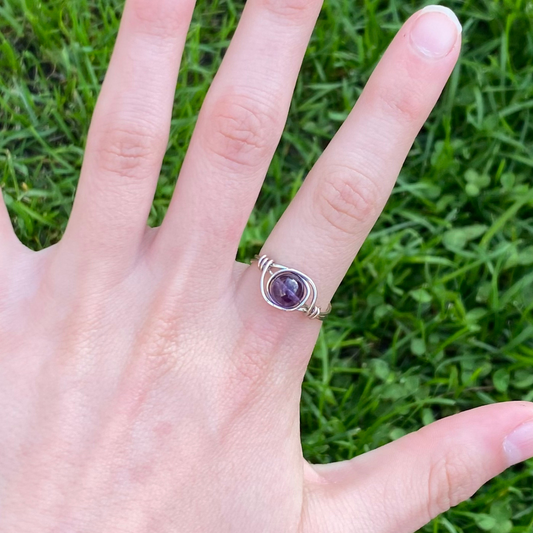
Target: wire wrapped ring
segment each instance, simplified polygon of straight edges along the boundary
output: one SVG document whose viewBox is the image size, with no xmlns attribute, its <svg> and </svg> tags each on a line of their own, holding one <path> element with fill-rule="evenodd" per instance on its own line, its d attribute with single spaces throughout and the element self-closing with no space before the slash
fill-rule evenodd
<svg viewBox="0 0 533 533">
<path fill-rule="evenodd" d="M 261 292 L 263 297 L 268 304 L 283 311 L 300 311 L 305 313 L 308 318 L 313 319 L 323 320 L 331 310 L 330 304 L 324 312 L 316 305 L 317 295 L 317 289 L 315 283 L 306 275 L 299 271 L 276 263 L 266 255 L 255 256 L 259 268 L 262 272 L 261 279 Z"/>
</svg>

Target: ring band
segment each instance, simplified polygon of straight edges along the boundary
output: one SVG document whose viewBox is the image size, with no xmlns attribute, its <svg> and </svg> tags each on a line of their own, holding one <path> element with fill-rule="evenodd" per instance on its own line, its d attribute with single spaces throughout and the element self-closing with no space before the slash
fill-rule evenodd
<svg viewBox="0 0 533 533">
<path fill-rule="evenodd" d="M 261 292 L 263 297 L 268 304 L 283 311 L 300 311 L 305 313 L 308 318 L 323 320 L 331 310 L 330 303 L 324 312 L 316 305 L 317 295 L 317 289 L 315 283 L 306 275 L 299 271 L 276 263 L 266 255 L 255 257 L 259 268 L 262 272 L 261 279 Z"/>
</svg>

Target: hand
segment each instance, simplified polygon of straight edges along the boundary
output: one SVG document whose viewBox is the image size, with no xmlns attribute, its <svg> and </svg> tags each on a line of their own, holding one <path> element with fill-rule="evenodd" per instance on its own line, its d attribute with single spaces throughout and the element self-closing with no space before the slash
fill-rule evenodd
<svg viewBox="0 0 533 533">
<path fill-rule="evenodd" d="M 36 254 L 28 251 L 15 239 L 4 205 L 0 207 L 0 533 L 90 532 L 411 533 L 442 511 L 472 495 L 481 484 L 510 465 L 533 454 L 533 407 L 526 403 L 493 405 L 446 419 L 377 450 L 337 465 L 311 466 L 303 459 L 298 428 L 300 385 L 321 323 L 297 312 L 285 313 L 268 305 L 261 297 L 259 268 L 234 263 L 238 243 L 283 128 L 299 66 L 321 5 L 318 0 L 249 0 L 232 43 L 203 106 L 165 222 L 158 230 L 145 228 L 167 140 L 178 67 L 193 6 L 192 0 L 128 0 L 116 46 L 91 127 L 78 193 L 66 234 L 59 244 Z M 382 59 L 355 108 L 316 165 L 263 248 L 263 253 L 310 276 L 318 286 L 318 305 L 325 308 L 386 201 L 408 150 L 438 97 L 456 61 L 460 46 L 460 31 L 450 11 L 429 9 L 409 19 Z"/>
</svg>

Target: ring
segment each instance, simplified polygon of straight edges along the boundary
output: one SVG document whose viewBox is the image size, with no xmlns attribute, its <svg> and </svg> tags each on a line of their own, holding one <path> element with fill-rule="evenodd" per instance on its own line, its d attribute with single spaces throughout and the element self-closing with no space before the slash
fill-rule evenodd
<svg viewBox="0 0 533 533">
<path fill-rule="evenodd" d="M 276 263 L 266 255 L 254 256 L 262 273 L 261 278 L 261 293 L 266 302 L 276 308 L 285 311 L 300 311 L 305 313 L 308 318 L 323 320 L 331 310 L 330 304 L 324 312 L 316 305 L 317 295 L 317 289 L 315 283 L 306 275 L 299 271 Z"/>
</svg>

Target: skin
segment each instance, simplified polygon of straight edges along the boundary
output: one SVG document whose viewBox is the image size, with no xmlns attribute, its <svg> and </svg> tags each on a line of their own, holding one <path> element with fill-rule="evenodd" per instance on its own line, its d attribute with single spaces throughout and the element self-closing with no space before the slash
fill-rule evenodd
<svg viewBox="0 0 533 533">
<path fill-rule="evenodd" d="M 320 9 L 319 0 L 248 0 L 238 29 L 203 106 L 165 222 L 159 229 L 147 229 L 146 222 L 165 150 L 180 59 L 193 7 L 192 0 L 127 0 L 117 44 L 91 125 L 79 187 L 69 225 L 60 243 L 39 253 L 30 252 L 16 240 L 5 206 L 0 202 L 0 527 L 1 533 L 66 533 L 125 532 L 412 533 L 440 513 L 472 495 L 485 481 L 533 453 L 533 405 L 523 402 L 492 405 L 444 419 L 381 448 L 335 465 L 312 466 L 303 459 L 299 431 L 300 385 L 321 324 L 298 313 L 285 313 L 266 305 L 259 291 L 260 270 L 234 261 L 238 243 L 282 131 L 302 57 Z M 411 16 L 388 49 L 349 117 L 318 161 L 262 250 L 279 262 L 306 272 L 319 287 L 319 305 L 325 308 L 384 205 L 410 147 L 438 97 L 460 54 L 460 33 L 447 13 L 428 10 Z"/>
</svg>

